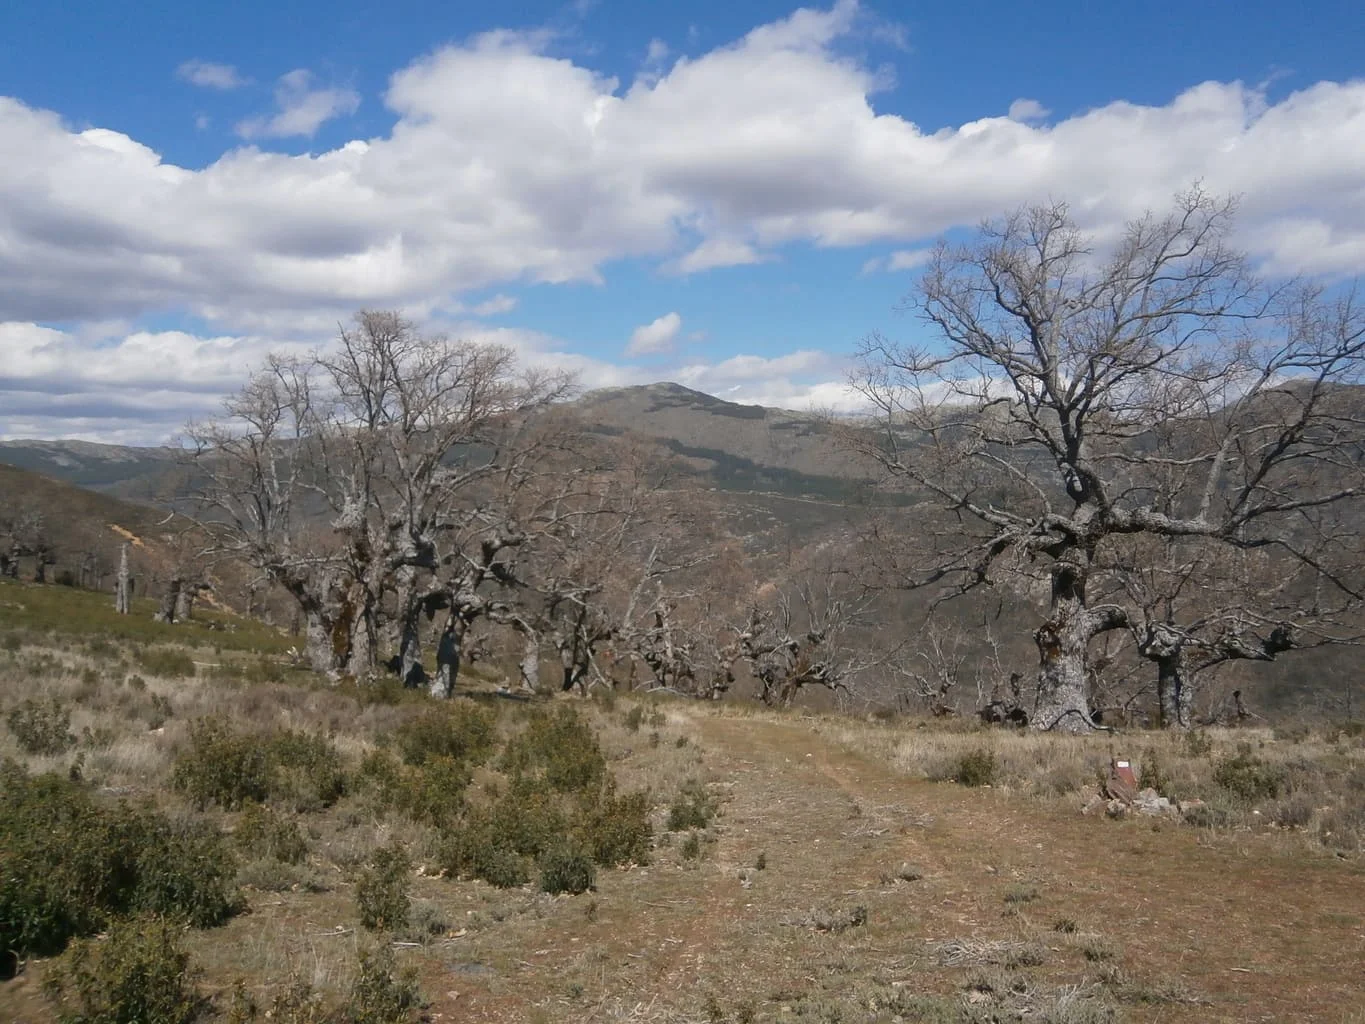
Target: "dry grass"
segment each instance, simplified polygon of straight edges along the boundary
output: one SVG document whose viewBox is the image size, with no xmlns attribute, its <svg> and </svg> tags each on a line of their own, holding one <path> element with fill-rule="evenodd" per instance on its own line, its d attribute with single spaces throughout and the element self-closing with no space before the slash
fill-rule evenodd
<svg viewBox="0 0 1365 1024">
<path fill-rule="evenodd" d="M 307 847 L 301 863 L 280 863 L 254 850 L 239 867 L 249 912 L 210 932 L 188 932 L 187 945 L 222 1013 L 239 979 L 262 1006 L 297 982 L 342 999 L 368 939 L 359 927 L 354 884 L 377 850 L 398 839 L 412 857 L 408 924 L 390 937 L 401 963 L 417 968 L 430 1020 L 703 1022 L 708 1021 L 1104 1021 L 1337 1020 L 1355 1012 L 1365 908 L 1365 872 L 1355 854 L 1365 755 L 1360 736 L 1217 730 L 1194 740 L 1144 734 L 1070 738 L 625 698 L 575 702 L 592 725 L 620 792 L 649 789 L 657 839 L 650 864 L 598 870 L 596 892 L 564 897 L 440 875 L 441 830 L 406 819 L 362 787 L 326 809 L 294 816 Z M 0 648 L 0 712 L 37 693 L 69 705 L 76 747 L 61 756 L 29 756 L 0 725 L 0 756 L 64 774 L 78 758 L 82 777 L 111 796 L 149 797 L 174 814 L 196 814 L 168 784 L 191 719 L 220 713 L 245 730 L 283 728 L 326 734 L 352 771 L 425 702 L 379 703 L 296 676 L 283 682 L 208 674 L 161 679 L 137 667 L 137 640 L 64 639 L 46 632 Z M 1153 752 L 1172 796 L 1205 799 L 1227 817 L 1220 827 L 1083 818 L 1079 798 L 1114 755 L 1142 762 Z M 1261 803 L 1241 801 L 1214 780 L 1215 768 L 1245 745 L 1284 780 L 1284 792 Z M 0 984 L 0 1018 L 38 1024 L 54 1019 L 36 990 L 45 966 L 37 963 L 25 976 Z M 719 814 L 701 831 L 667 832 L 669 804 L 691 779 L 719 798 Z M 982 748 L 994 754 L 998 777 L 989 789 L 939 782 L 964 755 Z M 506 783 L 492 766 L 475 771 L 469 799 L 480 802 Z M 520 728 L 522 707 L 490 698 L 503 736 Z M 198 815 L 232 833 L 243 815 L 211 808 Z M 223 657 L 195 647 L 195 661 Z"/>
</svg>

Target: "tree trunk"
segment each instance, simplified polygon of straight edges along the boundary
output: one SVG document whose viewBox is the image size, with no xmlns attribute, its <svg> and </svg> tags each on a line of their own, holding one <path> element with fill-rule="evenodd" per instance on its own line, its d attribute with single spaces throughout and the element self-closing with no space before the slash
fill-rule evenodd
<svg viewBox="0 0 1365 1024">
<path fill-rule="evenodd" d="M 1030 724 L 1034 729 L 1078 733 L 1089 732 L 1093 727 L 1087 696 L 1088 647 L 1094 633 L 1094 625 L 1085 604 L 1085 573 L 1072 563 L 1059 562 L 1053 567 L 1051 617 L 1034 634 L 1040 657 L 1037 698 Z"/>
<path fill-rule="evenodd" d="M 521 688 L 532 693 L 538 692 L 540 680 L 540 645 L 539 638 L 532 629 L 523 629 L 523 653 L 519 665 L 519 672 Z"/>
<path fill-rule="evenodd" d="M 123 543 L 121 551 L 121 556 L 116 585 L 116 613 L 124 615 L 129 614 L 131 606 L 131 579 L 128 558 L 128 543 Z"/>
<path fill-rule="evenodd" d="M 190 619 L 197 589 L 193 586 L 182 586 L 177 598 L 174 614 L 177 621 L 186 621 Z"/>
<path fill-rule="evenodd" d="M 168 583 L 166 590 L 162 597 L 159 609 L 154 617 L 156 621 L 170 624 L 176 622 L 176 614 L 183 585 L 182 579 L 178 576 L 174 576 Z"/>
<path fill-rule="evenodd" d="M 427 682 L 425 671 L 422 661 L 421 632 L 422 602 L 416 595 L 415 572 L 410 568 L 406 568 L 399 573 L 398 604 L 400 621 L 398 628 L 398 672 L 404 686 L 415 688 Z"/>
<path fill-rule="evenodd" d="M 430 683 L 430 692 L 433 697 L 446 698 L 453 696 L 457 679 L 466 624 L 456 608 L 452 608 L 438 644 L 436 658 L 437 670 Z"/>
</svg>

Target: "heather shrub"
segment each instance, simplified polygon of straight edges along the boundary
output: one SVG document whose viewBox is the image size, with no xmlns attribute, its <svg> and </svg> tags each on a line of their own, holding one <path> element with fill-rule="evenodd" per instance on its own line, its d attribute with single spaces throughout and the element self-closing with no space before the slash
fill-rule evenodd
<svg viewBox="0 0 1365 1024">
<path fill-rule="evenodd" d="M 718 811 L 718 801 L 709 788 L 696 779 L 689 779 L 682 786 L 669 807 L 667 826 L 670 831 L 682 831 L 707 828 Z"/>
<path fill-rule="evenodd" d="M 99 804 L 82 785 L 55 774 L 31 776 L 11 761 L 0 765 L 0 861 L 4 884 L 0 886 L 0 947 L 11 960 L 0 969 L 12 970 L 18 957 L 58 953 L 69 939 L 98 932 L 120 915 L 143 912 L 176 917 L 199 927 L 220 923 L 237 908 L 237 895 L 232 884 L 234 861 L 221 836 L 205 825 L 172 821 L 151 809 Z"/>
<path fill-rule="evenodd" d="M 501 767 L 509 775 L 539 778 L 553 790 L 565 793 L 595 791 L 603 784 L 607 774 L 606 762 L 594 733 L 573 707 L 561 706 L 552 712 L 534 711 L 523 731 L 510 740 L 504 752 Z"/>
<path fill-rule="evenodd" d="M 995 753 L 987 748 L 976 748 L 962 755 L 956 762 L 954 766 L 953 776 L 958 783 L 964 786 L 975 787 L 993 785 L 998 775 L 999 766 Z"/>
<path fill-rule="evenodd" d="M 146 916 L 114 923 L 104 941 L 78 940 L 48 972 L 44 982 L 44 992 L 55 1005 L 60 1024 L 190 1024 L 206 1015 L 210 1004 L 194 989 L 198 972 L 191 968 L 189 955 L 180 947 L 178 924 L 168 919 Z"/>
<path fill-rule="evenodd" d="M 412 865 L 405 848 L 396 840 L 374 852 L 371 865 L 362 872 L 356 882 L 355 897 L 362 926 L 370 930 L 393 931 L 402 928 L 407 922 L 409 909 L 408 890 Z"/>
<path fill-rule="evenodd" d="M 1215 765 L 1213 775 L 1215 782 L 1233 796 L 1246 803 L 1275 799 L 1280 793 L 1284 780 L 1283 770 L 1252 754 L 1248 745 L 1242 745 L 1236 755 L 1220 759 Z"/>
<path fill-rule="evenodd" d="M 490 755 L 494 744 L 496 720 L 494 713 L 465 698 L 430 708 L 395 731 L 395 744 L 406 764 L 416 766 L 438 757 L 471 764 L 480 764 Z"/>
<path fill-rule="evenodd" d="M 174 787 L 184 792 L 200 810 L 213 803 L 228 809 L 240 808 L 249 802 L 263 803 L 273 799 L 301 813 L 329 806 L 345 793 L 347 779 L 337 749 L 323 736 L 286 730 L 256 735 L 236 733 L 224 718 L 208 717 L 190 724 L 190 746 L 177 757 L 172 778 Z"/>
<path fill-rule="evenodd" d="M 29 755 L 42 756 L 60 755 L 76 744 L 76 738 L 70 731 L 70 710 L 55 697 L 44 701 L 26 699 L 11 709 L 6 716 L 7 726 L 22 750 Z"/>
<path fill-rule="evenodd" d="M 653 829 L 650 819 L 650 800 L 647 791 L 617 796 L 613 785 L 608 784 L 598 799 L 583 806 L 574 832 L 595 863 L 605 866 L 633 863 L 647 865 L 653 840 Z"/>
<path fill-rule="evenodd" d="M 595 867 L 592 858 L 586 850 L 576 844 L 566 843 L 547 850 L 539 859 L 540 877 L 539 884 L 541 891 L 552 894 L 566 893 L 579 894 L 595 887 Z"/>
</svg>

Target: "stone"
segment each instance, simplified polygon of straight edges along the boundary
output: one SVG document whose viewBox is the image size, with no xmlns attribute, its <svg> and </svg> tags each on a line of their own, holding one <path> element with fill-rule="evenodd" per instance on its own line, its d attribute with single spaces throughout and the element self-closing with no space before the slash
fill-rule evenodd
<svg viewBox="0 0 1365 1024">
<path fill-rule="evenodd" d="M 1121 799 L 1114 798 L 1109 800 L 1105 808 L 1105 812 L 1108 817 L 1114 819 L 1120 819 L 1126 817 L 1130 806 Z"/>
<path fill-rule="evenodd" d="M 1136 794 L 1132 802 L 1133 809 L 1139 813 L 1150 816 L 1163 816 L 1174 815 L 1178 813 L 1177 809 L 1168 798 L 1161 796 L 1153 789 L 1147 788 Z"/>
<path fill-rule="evenodd" d="M 1107 802 L 1104 797 L 1097 793 L 1092 793 L 1080 810 L 1083 815 L 1090 816 L 1098 813 L 1104 809 Z"/>
</svg>

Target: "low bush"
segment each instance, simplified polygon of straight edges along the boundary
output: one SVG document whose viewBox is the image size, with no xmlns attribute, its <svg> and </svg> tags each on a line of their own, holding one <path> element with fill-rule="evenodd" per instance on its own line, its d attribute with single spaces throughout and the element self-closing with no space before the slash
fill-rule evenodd
<svg viewBox="0 0 1365 1024">
<path fill-rule="evenodd" d="M 959 784 L 969 787 L 981 787 L 995 784 L 999 770 L 999 765 L 994 751 L 986 748 L 976 748 L 965 753 L 955 762 L 953 776 Z"/>
<path fill-rule="evenodd" d="M 670 831 L 681 831 L 707 828 L 718 811 L 718 801 L 709 788 L 696 779 L 689 779 L 680 788 L 669 808 L 667 826 Z"/>
<path fill-rule="evenodd" d="M 142 670 L 152 675 L 171 678 L 191 677 L 196 674 L 196 667 L 190 655 L 180 648 L 162 647 L 149 647 L 137 651 L 136 659 Z"/>
<path fill-rule="evenodd" d="M 361 925 L 369 930 L 394 931 L 402 928 L 407 924 L 409 909 L 408 894 L 412 865 L 406 850 L 397 840 L 375 851 L 370 866 L 360 873 L 356 883 L 355 896 Z"/>
<path fill-rule="evenodd" d="M 574 832 L 598 865 L 647 864 L 653 841 L 653 829 L 650 819 L 650 800 L 647 791 L 618 796 L 613 785 L 609 784 L 598 799 L 583 806 Z"/>
<path fill-rule="evenodd" d="M 260 735 L 239 734 L 222 718 L 209 717 L 190 724 L 190 746 L 177 757 L 171 782 L 201 809 L 212 803 L 233 810 L 250 802 L 263 803 L 274 799 L 299 812 L 314 811 L 331 805 L 345 793 L 347 779 L 337 750 L 324 736 L 286 730 Z"/>
<path fill-rule="evenodd" d="M 191 1024 L 205 1016 L 210 1005 L 194 988 L 198 972 L 191 968 L 189 955 L 180 947 L 178 924 L 170 920 L 147 916 L 114 923 L 104 941 L 78 940 L 47 972 L 43 990 L 56 1006 L 60 1024 Z"/>
<path fill-rule="evenodd" d="M 511 775 L 538 778 L 555 791 L 567 793 L 598 791 L 607 777 L 606 761 L 594 733 L 573 707 L 562 706 L 552 712 L 534 711 L 523 731 L 509 741 L 502 759 L 501 769 Z"/>
<path fill-rule="evenodd" d="M 63 754 L 78 742 L 70 730 L 71 711 L 55 697 L 44 701 L 26 699 L 11 709 L 6 716 L 6 725 L 25 754 L 37 756 L 51 756 Z"/>
<path fill-rule="evenodd" d="M 1214 768 L 1213 777 L 1215 782 L 1234 797 L 1248 804 L 1277 798 L 1283 785 L 1284 774 L 1282 769 L 1265 761 L 1251 753 L 1250 747 L 1244 744 L 1235 755 L 1218 760 Z"/>
<path fill-rule="evenodd" d="M 0 857 L 4 884 L 0 886 L 0 947 L 10 959 L 0 970 L 12 970 L 19 957 L 57 953 L 70 938 L 98 932 L 117 916 L 141 911 L 177 917 L 199 927 L 221 923 L 239 905 L 233 884 L 234 860 L 221 835 L 202 824 L 171 821 L 150 808 L 100 805 L 79 783 L 55 774 L 32 776 L 9 760 L 0 765 Z"/>
<path fill-rule="evenodd" d="M 283 817 L 264 805 L 250 803 L 246 807 L 233 835 L 235 842 L 244 853 L 253 858 L 274 860 L 286 864 L 299 864 L 305 857 L 308 849 L 306 840 L 297 822 L 289 818 Z"/>
<path fill-rule="evenodd" d="M 526 859 L 508 846 L 489 825 L 486 819 L 476 819 L 463 824 L 445 837 L 439 857 L 442 868 L 452 876 L 479 879 L 498 888 L 514 888 L 525 884 L 531 879 Z"/>
<path fill-rule="evenodd" d="M 351 987 L 348 1004 L 338 1018 L 345 1024 L 408 1024 L 416 1019 L 416 1013 L 422 1003 L 415 972 L 410 969 L 396 970 L 392 949 L 387 946 L 361 952 L 359 967 Z"/>
<path fill-rule="evenodd" d="M 564 844 L 548 850 L 539 860 L 540 876 L 539 884 L 541 891 L 552 894 L 579 894 L 595 888 L 595 868 L 593 859 L 585 849 L 573 844 Z"/>
<path fill-rule="evenodd" d="M 492 712 L 465 698 L 430 708 L 397 729 L 394 737 L 396 746 L 406 764 L 416 766 L 438 757 L 469 764 L 481 764 L 491 753 L 496 737 L 496 718 Z"/>
</svg>

